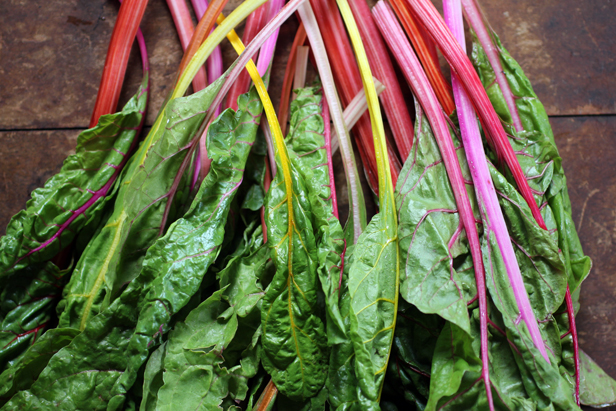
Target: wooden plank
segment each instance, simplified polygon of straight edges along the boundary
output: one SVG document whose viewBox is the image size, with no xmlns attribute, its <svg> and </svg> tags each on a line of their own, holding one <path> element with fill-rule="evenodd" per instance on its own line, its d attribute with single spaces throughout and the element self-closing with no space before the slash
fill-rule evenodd
<svg viewBox="0 0 616 411">
<path fill-rule="evenodd" d="M 581 2 L 573 0 L 521 0 L 515 1 L 479 0 L 492 26 L 501 38 L 503 44 L 518 61 L 532 82 L 535 90 L 544 104 L 549 115 L 616 114 L 616 83 L 613 79 L 613 74 L 616 70 L 616 40 L 613 29 L 614 17 L 616 13 L 616 3 L 607 1 L 595 2 Z"/>
<path fill-rule="evenodd" d="M 6 227 L 11 217 L 24 207 L 33 190 L 44 185 L 49 178 L 59 171 L 65 158 L 69 155 L 74 153 L 79 130 L 56 130 L 52 131 L 4 132 L 0 133 L 0 188 L 0 235 L 5 235 Z"/>
</svg>

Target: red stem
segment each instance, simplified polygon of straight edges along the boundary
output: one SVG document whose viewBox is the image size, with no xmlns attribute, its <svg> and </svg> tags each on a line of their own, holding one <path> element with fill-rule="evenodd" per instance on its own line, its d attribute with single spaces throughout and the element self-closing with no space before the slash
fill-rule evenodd
<svg viewBox="0 0 616 411">
<path fill-rule="evenodd" d="M 89 126 L 90 128 L 95 126 L 102 115 L 113 113 L 116 109 L 125 75 L 131 48 L 147 5 L 147 0 L 125 0 L 121 5 L 113 31 L 107 54 L 97 98 Z"/>
<path fill-rule="evenodd" d="M 529 206 L 532 214 L 541 228 L 547 229 L 528 183 L 515 154 L 509 142 L 501 122 L 493 107 L 481 82 L 470 61 L 457 42 L 453 35 L 432 3 L 428 0 L 405 0 L 410 6 L 411 10 L 417 18 L 424 26 L 436 42 L 439 48 L 460 79 L 476 110 L 481 119 L 486 131 L 490 134 L 500 157 L 504 159 L 514 178 L 520 192 Z"/>
<path fill-rule="evenodd" d="M 185 0 L 167 0 L 167 4 L 170 10 L 183 50 L 186 51 L 194 32 L 193 22 L 188 8 L 186 4 Z M 193 90 L 196 92 L 204 89 L 207 85 L 205 68 L 201 67 L 193 79 Z"/>
<path fill-rule="evenodd" d="M 337 201 L 337 197 L 335 183 L 332 156 L 331 134 L 330 115 L 327 100 L 323 94 L 322 103 L 322 109 L 324 125 L 324 132 L 325 144 L 327 155 L 328 171 L 329 179 L 330 193 L 332 204 L 332 212 L 337 219 L 339 218 Z"/>
<path fill-rule="evenodd" d="M 345 108 L 363 87 L 359 71 L 344 23 L 334 0 L 309 0 L 316 16 L 323 38 L 333 71 L 335 80 L 342 104 Z M 369 184 L 374 192 L 378 193 L 377 167 L 372 134 L 372 128 L 368 112 L 362 116 L 353 129 L 359 152 Z M 388 143 L 388 150 L 392 179 L 395 186 L 401 167 L 400 162 L 390 149 Z"/>
<path fill-rule="evenodd" d="M 355 17 L 373 74 L 385 87 L 380 99 L 383 105 L 398 151 L 403 162 L 408 158 L 413 142 L 413 124 L 406 106 L 405 101 L 386 47 L 370 13 L 370 10 L 365 0 L 349 1 L 349 5 Z"/>
<path fill-rule="evenodd" d="M 452 90 L 450 85 L 442 74 L 435 47 L 433 42 L 425 38 L 423 31 L 401 0 L 392 0 L 391 3 L 396 14 L 400 20 L 418 56 L 441 105 L 449 116 L 452 114 L 455 108 L 455 104 L 453 100 Z"/>
<path fill-rule="evenodd" d="M 569 321 L 569 331 L 572 336 L 573 347 L 574 351 L 574 357 L 575 383 L 575 396 L 576 402 L 579 407 L 580 403 L 580 370 L 579 347 L 576 325 L 575 320 L 575 314 L 571 295 L 569 285 L 567 285 L 566 293 L 565 298 L 567 309 L 567 313 Z"/>
</svg>

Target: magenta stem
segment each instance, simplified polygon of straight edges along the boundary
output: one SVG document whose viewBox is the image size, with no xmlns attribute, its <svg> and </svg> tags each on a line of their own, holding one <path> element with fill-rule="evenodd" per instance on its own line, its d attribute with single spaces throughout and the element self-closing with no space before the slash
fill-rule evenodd
<svg viewBox="0 0 616 411">
<path fill-rule="evenodd" d="M 491 138 L 500 159 L 504 159 L 513 176 L 518 188 L 528 205 L 534 218 L 541 228 L 546 229 L 544 221 L 526 177 L 511 146 L 500 119 L 495 111 L 479 78 L 472 64 L 430 0 L 405 0 L 418 20 L 432 37 L 448 62 L 459 77 L 473 103 L 473 106 L 481 118 L 487 136 Z"/>
<path fill-rule="evenodd" d="M 260 75 L 262 78 L 264 76 L 273 58 L 276 45 L 280 29 L 279 27 L 267 40 L 262 47 L 258 57 L 257 68 Z M 266 20 L 268 22 L 276 16 L 284 4 L 284 0 L 269 0 L 268 5 L 269 5 Z"/>
<path fill-rule="evenodd" d="M 423 108 L 430 123 L 436 140 L 439 147 L 458 207 L 461 221 L 466 231 L 475 269 L 475 276 L 479 279 L 478 292 L 482 281 L 484 271 L 480 245 L 474 217 L 462 173 L 451 137 L 448 124 L 438 100 L 422 67 L 389 5 L 381 0 L 373 9 L 375 20 L 389 47 L 399 64 L 417 99 Z M 482 287 L 485 288 L 485 281 Z M 485 314 L 487 319 L 487 309 Z"/>
<path fill-rule="evenodd" d="M 331 134 L 330 115 L 327 100 L 323 94 L 322 101 L 322 113 L 324 124 L 324 131 L 325 145 L 327 154 L 328 172 L 329 177 L 330 193 L 332 204 L 332 210 L 334 215 L 337 219 L 339 218 L 337 201 L 337 196 L 335 184 L 333 165 L 332 154 Z"/>
<path fill-rule="evenodd" d="M 501 90 L 511 116 L 514 128 L 518 132 L 524 131 L 510 86 L 504 73 L 498 52 L 490 35 L 482 17 L 481 13 L 475 0 L 462 0 L 462 2 L 467 19 L 475 32 L 485 52 L 489 62 L 495 74 L 496 80 Z"/>
</svg>

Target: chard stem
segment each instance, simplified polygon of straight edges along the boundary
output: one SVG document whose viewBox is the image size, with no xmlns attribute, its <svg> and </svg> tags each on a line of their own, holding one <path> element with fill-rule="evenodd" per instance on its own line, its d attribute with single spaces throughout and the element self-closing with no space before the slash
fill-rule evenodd
<svg viewBox="0 0 616 411">
<path fill-rule="evenodd" d="M 484 128 L 494 144 L 500 159 L 504 159 L 513 176 L 518 188 L 528 205 L 534 218 L 542 228 L 546 229 L 544 221 L 528 183 L 509 141 L 502 124 L 492 105 L 482 84 L 470 61 L 460 46 L 432 3 L 428 0 L 405 0 L 416 17 L 430 34 L 449 63 L 457 74 L 482 122 Z"/>
<path fill-rule="evenodd" d="M 289 112 L 289 100 L 293 82 L 293 78 L 292 74 L 295 72 L 297 48 L 301 45 L 303 45 L 306 39 L 306 32 L 302 21 L 299 26 L 292 44 L 285 71 L 278 112 L 278 115 L 283 135 L 286 135 Z"/>
<path fill-rule="evenodd" d="M 420 64 L 407 41 L 400 41 L 403 36 L 402 30 L 389 6 L 381 0 L 373 9 L 377 23 L 413 90 L 425 112 L 431 125 L 445 165 L 463 225 L 466 231 L 474 267 L 479 299 L 481 339 L 482 373 L 491 411 L 493 407 L 488 365 L 487 302 L 485 276 L 480 244 L 474 218 L 464 180 L 450 134 L 449 128 L 440 105 Z M 530 330 L 533 324 L 539 330 L 529 302 L 527 306 L 519 306 L 523 314 L 528 308 L 532 317 L 524 317 Z M 488 173 L 485 157 L 469 161 L 470 170 L 481 165 L 481 159 L 484 164 L 484 174 Z M 471 120 L 464 124 L 465 128 L 472 124 L 477 124 L 471 111 L 472 118 L 464 117 L 459 120 Z M 469 148 L 465 145 L 466 149 L 472 151 L 476 157 L 484 156 L 480 140 L 481 151 L 473 151 L 473 147 Z M 490 198 L 480 198 L 489 208 L 495 205 L 487 202 Z M 495 193 L 493 197 L 496 207 L 500 211 Z M 522 290 L 528 301 L 523 282 L 521 282 Z M 520 283 L 512 281 L 512 286 L 516 287 Z M 516 293 L 516 300 L 521 304 Z M 474 179 L 475 185 L 479 182 Z M 512 254 L 513 249 L 509 243 Z M 487 181 L 491 182 L 488 175 Z"/>
<path fill-rule="evenodd" d="M 488 60 L 495 74 L 496 80 L 501 90 L 511 116 L 514 128 L 518 132 L 523 131 L 523 128 L 510 86 L 504 73 L 501 62 L 493 41 L 490 35 L 482 17 L 481 12 L 475 0 L 461 0 L 467 19 L 478 38 L 486 54 Z"/>
<path fill-rule="evenodd" d="M 97 98 L 89 126 L 91 128 L 95 126 L 102 115 L 109 114 L 115 111 L 119 100 L 121 90 L 125 75 L 131 48 L 147 5 L 147 0 L 125 0 L 120 7 L 117 19 L 113 31 L 106 58 Z"/>
<path fill-rule="evenodd" d="M 368 5 L 365 0 L 357 0 L 348 2 L 357 23 L 370 65 L 374 71 L 374 75 L 385 87 L 384 93 L 379 97 L 388 120 L 398 151 L 403 162 L 408 158 L 413 142 L 413 124 L 407 108 L 405 101 L 386 47 L 370 13 Z"/>
<path fill-rule="evenodd" d="M 313 52 L 318 70 L 323 86 L 324 96 L 331 111 L 331 115 L 334 128 L 339 137 L 341 154 L 344 166 L 349 192 L 350 211 L 353 227 L 353 243 L 355 244 L 366 226 L 365 215 L 365 206 L 350 139 L 342 115 L 341 105 L 335 87 L 331 68 L 321 33 L 311 6 L 306 2 L 301 5 L 298 10 Z"/>
</svg>

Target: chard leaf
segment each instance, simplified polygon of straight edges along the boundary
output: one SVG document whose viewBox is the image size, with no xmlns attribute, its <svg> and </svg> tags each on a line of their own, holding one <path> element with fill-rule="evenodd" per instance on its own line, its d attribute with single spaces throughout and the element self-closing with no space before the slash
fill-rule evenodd
<svg viewBox="0 0 616 411">
<path fill-rule="evenodd" d="M 609 376 L 584 352 L 580 350 L 581 358 L 581 374 L 580 397 L 582 404 L 597 408 L 601 408 L 616 405 L 616 381 Z"/>
<path fill-rule="evenodd" d="M 312 209 L 308 191 L 293 151 L 282 153 L 279 148 L 276 158 L 278 170 L 266 198 L 266 221 L 268 242 L 276 269 L 275 275 L 267 289 L 263 301 L 262 320 L 263 333 L 262 338 L 263 348 L 262 359 L 264 367 L 271 376 L 279 391 L 294 400 L 302 401 L 317 394 L 325 382 L 326 372 L 326 338 L 323 323 L 319 317 L 317 302 L 318 280 L 317 276 L 318 254 L 312 219 Z M 291 155 L 292 161 L 287 160 Z"/>
<path fill-rule="evenodd" d="M 470 326 L 466 303 L 476 295 L 472 261 L 450 182 L 436 142 L 426 117 L 422 115 L 421 107 L 416 103 L 418 115 L 416 122 L 415 139 L 411 152 L 401 172 L 396 191 L 396 204 L 399 214 L 399 239 L 402 265 L 405 271 L 401 278 L 401 296 L 425 314 L 437 314 L 470 333 Z M 466 179 L 471 179 L 460 142 L 454 139 L 458 154 L 458 159 Z M 467 188 L 470 199 L 474 202 L 473 186 Z"/>
<path fill-rule="evenodd" d="M 225 300 L 224 295 L 231 287 L 225 287 L 215 293 L 187 316 L 185 323 L 179 323 L 170 336 L 164 360 L 163 384 L 158 393 L 157 410 L 172 410 L 179 409 L 204 410 L 218 409 L 223 399 L 229 397 L 234 401 L 244 400 L 248 392 L 247 380 L 256 374 L 258 363 L 255 343 L 261 328 L 254 328 L 255 320 L 260 316 L 257 309 L 248 321 L 241 323 L 234 308 Z M 226 352 L 229 348 L 240 352 L 239 363 L 228 358 Z M 235 347 L 232 346 L 240 323 L 242 328 L 240 334 L 244 334 Z M 257 274 L 254 270 L 252 282 L 256 280 Z M 230 309 L 233 314 L 225 315 Z M 261 253 L 266 259 L 268 253 Z"/>
<path fill-rule="evenodd" d="M 213 260 L 224 234 L 225 217 L 240 177 L 257 126 L 250 122 L 239 128 L 237 136 L 232 130 L 247 116 L 254 118 L 249 112 L 235 114 L 229 110 L 210 126 L 207 142 L 214 161 L 207 179 L 203 182 L 187 215 L 172 226 L 165 237 L 161 238 L 152 249 L 142 271 L 107 309 L 92 317 L 81 334 L 51 358 L 48 365 L 31 388 L 14 396 L 4 408 L 13 409 L 19 406 L 30 409 L 36 406 L 46 409 L 62 402 L 64 409 L 115 410 L 122 407 L 128 391 L 136 381 L 138 370 L 148 357 L 148 344 L 169 330 L 169 318 L 185 305 L 199 288 L 208 264 Z M 255 109 L 256 99 L 244 96 L 244 103 Z M 191 240 L 188 232 L 209 244 Z M 198 258 L 203 266 L 190 265 Z M 170 244 L 169 238 L 177 239 L 175 247 Z M 204 233 L 209 233 L 213 237 L 208 240 Z M 215 212 L 218 218 L 209 220 Z"/>
<path fill-rule="evenodd" d="M 119 113 L 102 116 L 96 126 L 81 133 L 77 141 L 76 153 L 65 160 L 60 172 L 49 179 L 44 186 L 33 191 L 31 199 L 27 202 L 26 209 L 21 211 L 12 218 L 7 228 L 5 236 L 0 239 L 0 279 L 31 264 L 48 261 L 69 245 L 84 226 L 89 223 L 94 223 L 98 220 L 115 182 L 137 141 L 137 135 L 141 127 L 148 97 L 148 75 L 146 74 L 138 91 Z"/>
<path fill-rule="evenodd" d="M 60 298 L 62 289 L 72 268 L 61 270 L 51 262 L 30 265 L 16 272 L 4 282 L 5 287 L 0 296 L 0 370 L 13 366 L 20 361 L 20 358 L 26 351 L 49 327 L 54 313 L 55 305 Z"/>
<path fill-rule="evenodd" d="M 10 367 L 0 374 L 0 405 L 2 405 L 18 391 L 28 389 L 46 366 L 50 358 L 62 348 L 69 344 L 79 331 L 72 329 L 55 328 L 47 331 L 42 336 L 37 338 L 20 358 L 12 363 Z"/>
<path fill-rule="evenodd" d="M 158 393 L 163 384 L 164 361 L 168 342 L 165 342 L 158 347 L 151 355 L 145 367 L 143 379 L 144 379 L 142 400 L 140 406 L 140 411 L 154 411 L 157 405 Z"/>
<path fill-rule="evenodd" d="M 326 297 L 328 342 L 331 346 L 347 340 L 345 328 L 339 309 L 339 299 L 342 276 L 344 254 L 346 249 L 343 230 L 338 219 L 333 215 L 332 195 L 324 133 L 324 124 L 322 114 L 322 97 L 319 93 L 319 86 L 295 90 L 297 97 L 291 104 L 291 114 L 290 131 L 286 142 L 298 156 L 299 170 L 307 186 L 313 214 L 313 221 L 318 249 L 318 272 L 323 292 Z"/>
<path fill-rule="evenodd" d="M 164 110 L 163 127 L 153 129 L 129 163 L 121 182 L 113 213 L 98 235 L 89 244 L 77 265 L 65 292 L 60 323 L 62 327 L 74 327 L 83 330 L 91 316 L 108 306 L 111 301 L 116 298 L 122 287 L 136 277 L 140 270 L 146 251 L 164 231 L 165 207 L 179 173 L 184 174 L 181 166 L 189 150 L 189 142 L 199 127 L 207 112 L 208 107 L 222 85 L 221 80 L 193 95 L 170 101 Z"/>
<path fill-rule="evenodd" d="M 212 160 L 211 168 L 186 215 L 171 225 L 166 235 L 158 240 L 147 252 L 140 276 L 149 285 L 140 309 L 139 320 L 127 352 L 128 366 L 117 386 L 117 394 L 121 396 L 134 384 L 138 371 L 147 358 L 150 348 L 161 335 L 169 330 L 171 317 L 183 307 L 198 290 L 209 267 L 216 258 L 224 238 L 224 230 L 231 203 L 242 181 L 247 157 L 255 138 L 262 106 L 254 90 L 238 98 L 239 111 L 227 110 L 210 126 L 207 137 L 208 154 Z"/>
<path fill-rule="evenodd" d="M 531 186 L 539 197 L 544 196 L 553 212 L 559 234 L 558 243 L 563 254 L 570 288 L 574 297 L 579 286 L 589 273 L 591 266 L 590 258 L 584 255 L 571 214 L 571 208 L 564 171 L 546 111 L 534 91 L 530 82 L 519 65 L 502 45 L 498 36 L 492 30 L 491 35 L 499 52 L 502 65 L 509 84 L 512 90 L 522 123 L 527 133 L 518 136 L 510 126 L 507 131 L 514 137 L 509 139 L 515 151 L 519 153 L 518 158 Z M 472 59 L 492 103 L 504 123 L 510 123 L 511 118 L 500 89 L 494 81 L 494 73 L 479 42 L 473 37 L 473 46 Z"/>
</svg>

